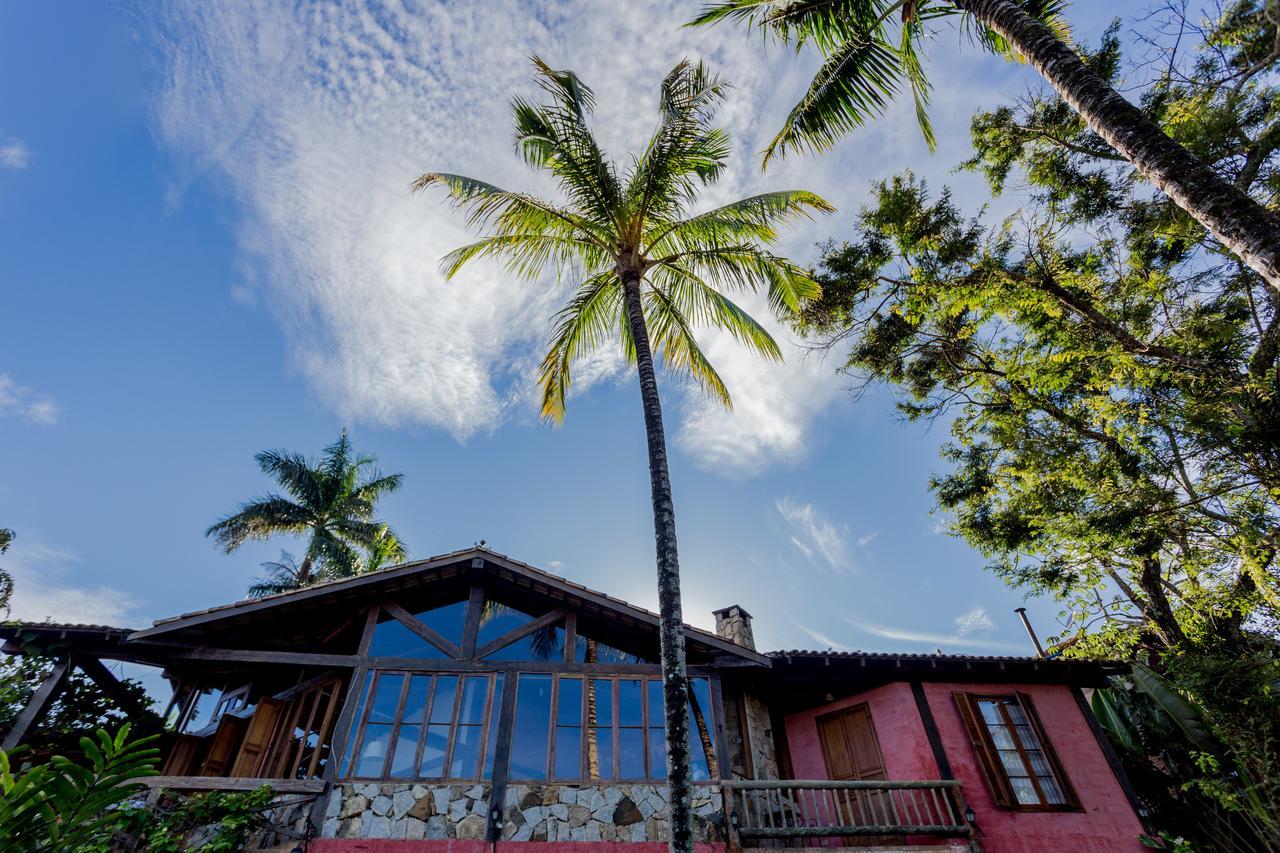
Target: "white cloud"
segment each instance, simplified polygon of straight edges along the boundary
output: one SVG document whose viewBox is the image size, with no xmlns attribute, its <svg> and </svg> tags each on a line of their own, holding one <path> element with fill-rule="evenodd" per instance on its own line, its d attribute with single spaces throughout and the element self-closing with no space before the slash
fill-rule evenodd
<svg viewBox="0 0 1280 853">
<path fill-rule="evenodd" d="M 0 373 L 0 417 L 16 417 L 28 422 L 43 425 L 52 425 L 56 423 L 61 410 L 53 397 L 33 390 L 17 383 L 7 374 Z"/>
<path fill-rule="evenodd" d="M 845 651 L 852 651 L 851 647 L 838 642 L 822 632 L 807 625 L 788 615 L 796 628 L 813 641 L 818 644 L 820 648 L 824 650 Z"/>
<path fill-rule="evenodd" d="M 900 642 L 929 646 L 950 653 L 963 652 L 967 649 L 978 649 L 1018 654 L 1026 654 L 1027 650 L 1024 646 L 995 640 L 975 638 L 961 633 L 944 634 L 883 625 L 855 618 L 846 618 L 845 621 L 854 628 L 880 638 Z"/>
<path fill-rule="evenodd" d="M 13 578 L 14 590 L 10 605 L 9 618 L 25 621 L 47 621 L 110 625 L 118 627 L 130 627 L 141 622 L 135 611 L 140 603 L 130 595 L 114 587 L 77 582 L 79 556 L 21 534 L 16 537 L 9 551 L 0 558 L 0 564 Z"/>
<path fill-rule="evenodd" d="M 923 149 L 907 104 L 824 158 L 789 158 L 762 176 L 757 155 L 816 67 L 815 57 L 762 46 L 760 40 L 732 27 L 683 30 L 691 8 L 678 0 L 609 4 L 590 2 L 434 4 L 216 4 L 170 0 L 155 41 L 163 47 L 167 79 L 155 111 L 161 138 L 198 170 L 225 184 L 244 210 L 238 233 L 245 266 L 256 271 L 232 291 L 239 304 L 267 306 L 285 330 L 293 363 L 325 402 L 346 420 L 443 428 L 460 440 L 531 412 L 531 373 L 563 286 L 518 282 L 495 266 L 476 266 L 451 285 L 440 280 L 438 258 L 471 237 L 437 194 L 410 198 L 407 184 L 424 170 L 465 172 L 504 185 L 546 193 L 554 189 L 520 165 L 510 145 L 509 98 L 532 89 L 528 55 L 537 52 L 556 66 L 570 64 L 598 91 L 597 129 L 619 162 L 638 148 L 653 125 L 656 83 L 681 56 L 703 57 L 736 85 L 721 115 L 736 140 L 734 165 L 703 201 L 709 206 L 774 187 L 813 188 L 850 213 L 865 195 L 868 179 L 899 168 Z M 718 332 L 699 336 L 734 396 L 731 413 L 696 394 L 674 395 L 673 440 L 699 464 L 729 474 L 750 475 L 803 457 L 815 418 L 841 396 L 833 366 L 804 354 L 756 297 L 742 299 L 783 345 L 787 363 L 767 364 Z M 846 218 L 791 230 L 781 250 L 805 263 Z M 969 98 L 937 97 L 939 138 L 964 140 Z M 616 354 L 602 353 L 582 370 L 576 389 L 625 373 Z M 923 168 L 943 175 L 957 158 L 938 156 Z"/>
<path fill-rule="evenodd" d="M 865 547 L 877 538 L 879 534 L 879 531 L 872 531 L 857 538 L 857 544 L 861 547 Z"/>
<path fill-rule="evenodd" d="M 821 510 L 811 503 L 796 501 L 789 496 L 785 496 L 775 502 L 775 508 L 791 529 L 790 541 L 807 560 L 813 561 L 816 555 L 829 568 L 839 572 L 846 572 L 852 568 L 847 538 L 848 534 L 847 527 L 833 523 Z"/>
<path fill-rule="evenodd" d="M 988 634 L 996 629 L 996 625 L 983 607 L 977 605 L 954 620 L 958 637 L 966 637 L 975 633 Z"/>
<path fill-rule="evenodd" d="M 12 137 L 0 138 L 0 168 L 19 170 L 26 168 L 29 164 L 32 152 L 23 140 Z"/>
</svg>

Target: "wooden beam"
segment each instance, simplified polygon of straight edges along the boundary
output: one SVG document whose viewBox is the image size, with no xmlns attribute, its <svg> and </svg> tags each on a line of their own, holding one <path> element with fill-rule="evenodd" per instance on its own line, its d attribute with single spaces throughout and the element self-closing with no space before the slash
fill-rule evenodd
<svg viewBox="0 0 1280 853">
<path fill-rule="evenodd" d="M 56 663 L 29 701 L 0 745 L 5 752 L 10 752 L 20 744 L 33 724 L 45 711 L 64 686 L 71 669 L 69 661 L 63 660 Z"/>
<path fill-rule="evenodd" d="M 481 620 L 485 595 L 485 588 L 480 584 L 473 584 L 469 592 L 468 605 L 462 639 L 461 658 L 474 658 L 476 641 Z"/>
<path fill-rule="evenodd" d="M 486 822 L 486 838 L 492 842 L 500 841 L 505 817 L 505 792 L 507 783 L 512 732 L 515 713 L 515 703 L 518 679 L 515 673 L 504 675 L 502 703 L 500 709 L 492 772 L 491 791 Z"/>
<path fill-rule="evenodd" d="M 76 655 L 72 659 L 73 665 L 81 670 L 91 679 L 113 700 L 137 722 L 148 721 L 158 726 L 162 719 L 152 710 L 142 704 L 126 690 L 120 680 L 96 658 Z"/>
<path fill-rule="evenodd" d="M 1147 811 L 1142 805 L 1122 762 L 1079 687 L 1072 687 L 1073 696 L 1079 709 L 1086 721 L 1126 798 L 1144 827 L 1149 829 Z"/>
<path fill-rule="evenodd" d="M 459 647 L 455 644 L 408 612 L 397 603 L 388 601 L 382 603 L 382 609 L 390 614 L 399 622 L 429 643 L 455 660 L 459 655 Z"/>
<path fill-rule="evenodd" d="M 516 628 L 497 638 L 476 651 L 476 658 L 482 658 L 542 628 L 546 627 L 564 619 L 567 611 L 558 608 Z"/>
<path fill-rule="evenodd" d="M 211 790 L 238 791 L 253 791 L 267 784 L 275 793 L 296 793 L 300 794 L 319 793 L 323 790 L 324 782 L 318 779 L 244 778 L 186 776 L 146 776 L 131 781 L 151 788 L 178 791 Z"/>
<path fill-rule="evenodd" d="M 360 661 L 360 656 L 276 651 L 272 650 L 251 650 L 199 647 L 191 649 L 176 650 L 173 656 L 177 659 L 216 662 L 233 662 L 279 664 L 328 667 L 355 667 Z"/>
<path fill-rule="evenodd" d="M 955 779 L 938 728 L 922 684 L 919 680 L 912 680 L 910 684 L 914 699 L 941 778 L 945 780 Z"/>
</svg>

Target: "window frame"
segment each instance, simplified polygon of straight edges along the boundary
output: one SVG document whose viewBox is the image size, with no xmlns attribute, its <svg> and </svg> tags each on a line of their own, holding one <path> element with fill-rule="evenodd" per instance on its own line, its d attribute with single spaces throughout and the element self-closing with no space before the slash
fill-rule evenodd
<svg viewBox="0 0 1280 853">
<path fill-rule="evenodd" d="M 484 773 L 489 754 L 489 737 L 491 728 L 501 727 L 493 714 L 500 677 L 505 690 L 510 673 L 408 670 L 402 669 L 372 669 L 365 690 L 359 715 L 353 722 L 353 748 L 344 758 L 343 778 L 355 781 L 376 781 L 461 783 L 489 782 Z M 368 730 L 368 719 L 375 704 L 372 700 L 383 677 L 403 677 L 396 702 L 394 722 L 390 724 L 390 737 L 379 775 L 362 775 L 357 773 Z M 487 682 L 482 717 L 479 754 L 474 775 L 454 777 L 449 774 L 459 731 L 465 724 L 458 721 L 467 678 L 478 678 Z M 421 720 L 406 723 L 420 729 L 419 740 L 414 753 L 414 773 L 407 776 L 391 776 L 390 772 L 401 730 L 405 725 L 404 710 L 413 677 L 429 678 L 427 697 Z M 456 678 L 441 777 L 420 775 L 429 727 L 440 724 L 431 722 L 440 678 Z"/>
<path fill-rule="evenodd" d="M 1022 812 L 1081 812 L 1083 807 L 1036 710 L 1032 697 L 1019 691 L 1008 693 L 986 693 L 954 692 L 953 697 L 978 759 L 978 766 L 995 805 L 1004 810 Z M 981 702 L 996 702 L 1003 720 L 1040 802 L 1025 804 L 1018 800 L 1009 774 L 1003 763 L 980 706 Z M 1008 713 L 1008 704 L 1018 705 L 1027 720 L 1027 724 L 1039 742 L 1039 747 L 1062 794 L 1063 803 L 1048 803 L 1027 753 L 1028 747 L 1018 735 L 1015 723 Z"/>
</svg>

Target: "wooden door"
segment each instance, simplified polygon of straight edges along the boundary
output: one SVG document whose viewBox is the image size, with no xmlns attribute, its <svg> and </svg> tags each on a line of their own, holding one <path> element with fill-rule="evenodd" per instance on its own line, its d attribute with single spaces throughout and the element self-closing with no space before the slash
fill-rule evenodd
<svg viewBox="0 0 1280 853">
<path fill-rule="evenodd" d="M 863 704 L 816 718 L 829 779 L 843 781 L 887 779 L 884 764 L 874 725 L 867 705 Z M 841 824 L 850 826 L 885 825 L 897 822 L 891 797 L 887 792 L 858 792 L 850 797 L 835 797 L 827 806 L 840 820 Z M 869 838 L 860 843 L 877 843 L 881 838 Z M 829 816 L 825 814 L 817 817 L 823 819 Z"/>
<path fill-rule="evenodd" d="M 285 703 L 274 698 L 262 697 L 250 719 L 236 759 L 231 769 L 230 777 L 258 777 L 263 775 L 262 766 L 273 739 L 279 727 L 279 722 Z"/>
</svg>

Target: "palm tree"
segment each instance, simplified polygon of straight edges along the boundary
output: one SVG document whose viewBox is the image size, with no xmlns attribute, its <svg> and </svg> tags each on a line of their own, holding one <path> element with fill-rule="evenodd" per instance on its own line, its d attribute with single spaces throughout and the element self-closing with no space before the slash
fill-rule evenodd
<svg viewBox="0 0 1280 853">
<path fill-rule="evenodd" d="M 0 607 L 7 617 L 9 611 L 11 598 L 13 590 L 13 581 L 11 576 L 5 569 L 0 569 Z M 12 530 L 5 528 L 0 528 L 0 554 L 5 553 L 11 545 L 14 535 Z"/>
<path fill-rule="evenodd" d="M 695 323 L 719 327 L 762 356 L 779 361 L 782 352 L 766 330 L 728 297 L 727 292 L 766 292 L 776 312 L 794 311 L 802 300 L 820 292 L 806 270 L 765 250 L 779 224 L 833 208 L 811 192 L 791 191 L 762 194 L 698 214 L 690 211 L 700 188 L 714 182 L 725 168 L 729 150 L 728 134 L 710 124 L 727 85 L 700 65 L 680 62 L 660 84 L 658 125 L 643 151 L 622 174 L 602 151 L 588 124 L 595 94 L 571 71 L 554 70 L 534 57 L 538 84 L 548 98 L 540 104 L 514 98 L 515 146 L 527 163 L 553 175 L 568 201 L 562 205 L 454 174 L 426 173 L 414 183 L 414 191 L 442 184 L 456 205 L 467 210 L 469 225 L 488 230 L 487 237 L 448 254 L 442 264 L 447 278 L 474 257 L 500 257 L 515 274 L 532 279 L 550 264 L 579 283 L 573 297 L 556 315 L 553 334 L 539 372 L 543 418 L 562 420 L 574 361 L 609 341 L 618 341 L 638 372 L 646 431 L 655 533 L 673 850 L 692 851 L 688 738 L 689 718 L 674 509 L 653 352 L 656 348 L 669 369 L 690 376 L 726 406 L 731 402 L 726 387 L 694 339 Z"/>
<path fill-rule="evenodd" d="M 930 87 L 916 47 L 928 37 L 924 22 L 957 15 L 985 49 L 1009 58 L 1029 61 L 1102 139 L 1266 281 L 1280 292 L 1280 218 L 1191 154 L 1085 64 L 1068 45 L 1062 12 L 1066 0 L 727 0 L 708 6 L 691 24 L 704 25 L 731 18 L 767 30 L 787 43 L 815 45 L 826 61 L 765 152 L 765 160 L 797 147 L 821 150 L 884 111 L 904 83 L 911 91 L 920 125 L 931 148 L 935 143 L 927 115 Z"/>
<path fill-rule="evenodd" d="M 319 579 L 348 576 L 406 556 L 406 548 L 385 523 L 373 519 L 377 499 L 400 488 L 403 474 L 384 475 L 375 468 L 375 458 L 370 455 L 354 455 L 345 429 L 334 443 L 325 448 L 320 459 L 314 462 L 298 454 L 267 450 L 255 456 L 261 471 L 274 479 L 290 496 L 269 494 L 242 505 L 239 511 L 218 521 L 205 532 L 229 553 L 250 540 L 264 540 L 276 534 L 310 535 L 301 565 L 263 564 L 274 571 L 270 577 L 252 587 L 249 594 L 271 594 L 277 581 L 289 581 L 292 589 L 307 586 Z M 370 556 L 362 560 L 360 550 Z"/>
</svg>

